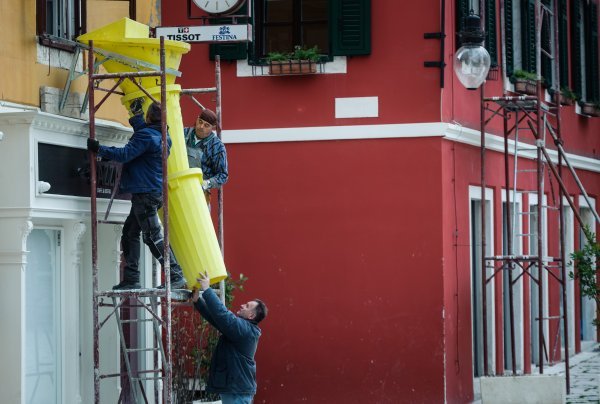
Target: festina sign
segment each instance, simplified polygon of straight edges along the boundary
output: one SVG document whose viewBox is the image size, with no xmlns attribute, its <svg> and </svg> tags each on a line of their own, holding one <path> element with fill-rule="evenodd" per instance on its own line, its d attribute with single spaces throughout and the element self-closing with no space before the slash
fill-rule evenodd
<svg viewBox="0 0 600 404">
<path fill-rule="evenodd" d="M 156 37 L 158 38 L 162 36 L 169 40 L 174 40 L 188 42 L 223 43 L 224 42 L 247 42 L 252 40 L 251 29 L 251 24 L 240 24 L 236 25 L 210 25 L 179 27 L 156 27 Z"/>
</svg>

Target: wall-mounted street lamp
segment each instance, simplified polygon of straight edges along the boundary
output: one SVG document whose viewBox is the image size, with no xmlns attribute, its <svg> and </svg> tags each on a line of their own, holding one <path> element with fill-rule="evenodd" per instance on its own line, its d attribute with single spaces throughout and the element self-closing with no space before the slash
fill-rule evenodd
<svg viewBox="0 0 600 404">
<path fill-rule="evenodd" d="M 491 64 L 491 59 L 489 53 L 482 45 L 484 38 L 484 33 L 481 28 L 481 18 L 472 12 L 466 19 L 464 30 L 458 33 L 463 45 L 458 50 L 454 58 L 454 70 L 461 83 L 469 90 L 475 90 L 485 81 Z"/>
</svg>

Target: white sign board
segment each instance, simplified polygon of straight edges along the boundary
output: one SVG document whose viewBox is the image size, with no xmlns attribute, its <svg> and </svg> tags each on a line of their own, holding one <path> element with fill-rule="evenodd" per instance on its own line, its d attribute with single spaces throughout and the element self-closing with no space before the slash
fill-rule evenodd
<svg viewBox="0 0 600 404">
<path fill-rule="evenodd" d="M 249 24 L 240 24 L 236 25 L 208 25 L 180 27 L 156 27 L 156 38 L 165 37 L 165 39 L 189 42 L 221 43 L 232 42 L 245 42 L 252 41 L 251 28 L 253 27 Z"/>
</svg>

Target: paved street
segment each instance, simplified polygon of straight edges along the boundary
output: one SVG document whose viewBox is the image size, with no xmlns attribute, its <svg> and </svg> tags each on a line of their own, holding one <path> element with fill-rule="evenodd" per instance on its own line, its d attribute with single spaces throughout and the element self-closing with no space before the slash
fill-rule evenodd
<svg viewBox="0 0 600 404">
<path fill-rule="evenodd" d="M 600 404 L 600 345 L 597 343 L 584 343 L 582 347 L 582 352 L 571 358 L 570 363 L 570 372 L 571 384 L 570 392 L 566 399 L 566 404 L 576 404 L 591 403 Z M 549 375 L 557 374 L 561 375 L 565 375 L 565 369 L 564 362 L 544 369 L 544 374 Z M 476 387 L 474 404 L 480 404 L 482 403 L 479 391 L 479 386 L 477 382 Z"/>
<path fill-rule="evenodd" d="M 597 344 L 594 351 L 584 352 L 573 358 L 575 363 L 571 367 L 571 389 L 570 393 L 567 397 L 566 403 L 600 403 L 600 349 Z"/>
<path fill-rule="evenodd" d="M 583 403 L 600 403 L 600 346 L 596 343 L 583 348 L 585 350 L 571 359 L 570 368 L 571 385 L 570 394 L 567 396 L 566 403 L 576 404 Z M 547 374 L 564 374 L 564 363 L 548 368 Z"/>
</svg>

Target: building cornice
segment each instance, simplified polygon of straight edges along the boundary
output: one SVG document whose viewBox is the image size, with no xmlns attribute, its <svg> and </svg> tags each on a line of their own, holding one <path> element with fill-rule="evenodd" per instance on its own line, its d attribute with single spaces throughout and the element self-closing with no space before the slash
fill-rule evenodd
<svg viewBox="0 0 600 404">
<path fill-rule="evenodd" d="M 88 121 L 43 112 L 38 109 L 27 108 L 19 109 L 15 107 L 11 109 L 0 108 L 0 124 L 11 125 L 29 125 L 33 128 L 45 132 L 51 132 L 74 136 L 84 137 L 88 137 L 89 129 Z M 124 126 L 119 123 L 103 120 L 96 120 L 96 134 L 99 139 L 121 143 L 126 142 L 131 135 L 132 129 Z"/>
<path fill-rule="evenodd" d="M 454 124 L 446 124 L 448 128 L 443 132 L 446 139 L 479 147 L 481 146 L 481 136 L 480 131 Z M 574 168 L 595 172 L 600 172 L 600 160 L 587 157 L 575 154 L 566 153 L 567 159 Z M 486 133 L 485 141 L 486 149 L 503 153 L 504 151 L 504 137 Z M 547 148 L 548 153 L 554 163 L 558 163 L 558 151 Z M 514 155 L 515 144 L 514 140 L 508 139 L 509 154 Z M 535 159 L 535 152 L 528 154 L 519 154 L 519 157 L 531 159 Z M 530 146 L 534 152 L 536 150 L 535 146 L 522 143 L 520 143 L 519 148 Z"/>
</svg>

